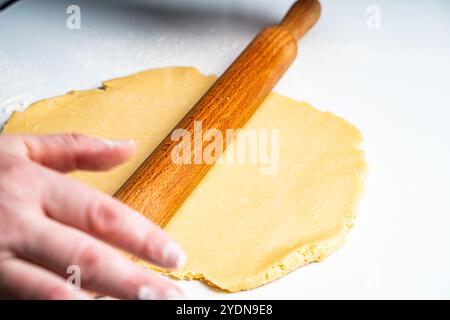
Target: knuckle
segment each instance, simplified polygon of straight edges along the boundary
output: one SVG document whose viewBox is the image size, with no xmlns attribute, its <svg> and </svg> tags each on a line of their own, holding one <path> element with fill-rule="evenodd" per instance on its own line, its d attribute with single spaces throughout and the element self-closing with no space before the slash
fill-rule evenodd
<svg viewBox="0 0 450 320">
<path fill-rule="evenodd" d="M 55 285 L 49 288 L 47 292 L 47 298 L 50 300 L 56 300 L 69 299 L 70 297 L 70 293 L 69 293 L 67 288 L 62 284 L 58 284 L 60 285 Z"/>
<path fill-rule="evenodd" d="M 18 141 L 18 137 L 16 135 L 6 134 L 1 134 L 0 137 L 0 144 L 2 144 L 9 145 L 14 144 Z"/>
<path fill-rule="evenodd" d="M 119 233 L 122 227 L 124 221 L 124 215 L 112 205 L 108 203 L 100 202 L 98 204 L 92 205 L 87 214 L 88 220 L 88 225 L 89 231 L 93 233 L 102 235 L 107 236 L 113 235 Z"/>
<path fill-rule="evenodd" d="M 149 281 L 148 277 L 144 275 L 141 273 L 133 273 L 124 279 L 123 285 L 124 287 L 133 288 L 139 287 L 141 284 Z"/>
<path fill-rule="evenodd" d="M 101 271 L 101 256 L 99 248 L 95 245 L 89 244 L 82 247 L 76 255 L 74 264 L 80 266 L 81 274 L 83 282 L 92 283 L 94 280 L 97 273 Z"/>
<path fill-rule="evenodd" d="M 148 256 L 155 257 L 156 255 L 157 251 L 154 244 L 154 234 L 151 232 L 147 232 L 144 242 L 143 242 L 139 251 L 138 254 L 143 257 L 150 257 Z"/>
<path fill-rule="evenodd" d="M 11 249 L 13 245 L 17 245 L 19 243 L 20 227 L 21 226 L 17 227 L 17 223 L 14 222 L 10 223 L 10 221 L 6 221 L 6 223 L 4 223 L 3 219 L 0 219 L 0 251 Z"/>
<path fill-rule="evenodd" d="M 7 155 L 9 156 L 0 156 L 0 193 L 2 197 L 5 196 L 10 200 L 20 198 L 26 198 L 30 199 L 29 196 L 34 197 L 40 193 L 42 182 L 40 178 L 42 174 L 32 162 L 26 159 L 22 159 L 21 157 L 13 156 Z M 27 195 L 26 190 L 30 191 Z"/>
<path fill-rule="evenodd" d="M 2 155 L 0 165 L 0 169 L 2 173 L 2 178 L 10 177 L 15 178 L 22 177 L 26 175 L 26 171 L 30 171 L 27 165 L 29 162 L 26 160 L 14 155 Z"/>
<path fill-rule="evenodd" d="M 0 152 L 2 156 L 3 161 L 3 157 L 8 155 L 16 157 L 22 157 L 22 158 L 27 155 L 28 151 L 28 149 L 22 140 L 19 136 L 11 135 L 5 134 L 7 135 L 0 135 Z"/>
<path fill-rule="evenodd" d="M 0 250 L 16 250 L 22 246 L 23 246 L 27 235 L 30 234 L 30 222 L 33 221 L 35 216 L 32 211 L 25 207 L 14 206 L 7 204 L 0 204 Z"/>
<path fill-rule="evenodd" d="M 86 136 L 82 134 L 76 133 L 69 133 L 62 136 L 62 137 L 65 142 L 70 145 L 79 145 L 84 144 L 82 143 L 86 141 Z"/>
</svg>

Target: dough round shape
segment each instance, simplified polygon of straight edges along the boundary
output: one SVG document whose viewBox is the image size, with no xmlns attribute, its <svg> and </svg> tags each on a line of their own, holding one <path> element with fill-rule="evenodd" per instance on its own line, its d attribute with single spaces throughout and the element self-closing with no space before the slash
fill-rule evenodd
<svg viewBox="0 0 450 320">
<path fill-rule="evenodd" d="M 183 270 L 163 272 L 179 279 L 197 279 L 224 290 L 232 292 L 254 288 L 274 280 L 308 263 L 322 260 L 342 246 L 353 223 L 367 168 L 363 152 L 359 149 L 361 133 L 345 120 L 327 112 L 322 112 L 305 103 L 272 93 L 246 125 L 244 129 L 279 129 L 279 170 L 273 175 L 261 175 L 261 164 L 215 164 L 164 229 L 181 243 L 187 253 L 188 261 Z M 103 89 L 77 92 L 35 103 L 22 113 L 15 113 L 4 127 L 4 133 L 45 133 L 78 132 L 111 139 L 135 139 L 139 151 L 131 161 L 107 173 L 75 172 L 72 176 L 112 195 L 215 80 L 213 76 L 205 76 L 193 68 L 180 67 L 151 70 L 105 82 Z M 238 144 L 242 137 L 238 136 L 233 143 Z M 233 151 L 229 147 L 223 157 Z"/>
</svg>

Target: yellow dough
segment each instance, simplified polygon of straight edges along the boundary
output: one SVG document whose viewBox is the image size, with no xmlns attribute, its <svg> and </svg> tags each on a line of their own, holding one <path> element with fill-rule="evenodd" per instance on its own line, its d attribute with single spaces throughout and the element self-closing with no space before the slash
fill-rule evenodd
<svg viewBox="0 0 450 320">
<path fill-rule="evenodd" d="M 224 290 L 235 291 L 250 289 L 272 281 L 305 264 L 322 260 L 342 245 L 352 224 L 365 177 L 366 165 L 363 152 L 358 148 L 362 137 L 358 130 L 343 119 L 327 112 L 322 112 L 306 104 L 272 93 L 246 125 L 244 129 L 279 129 L 279 171 L 272 175 L 262 175 L 258 164 L 216 164 L 190 196 L 165 228 L 185 249 L 189 260 L 181 271 L 165 272 L 179 279 L 199 279 Z M 4 133 L 45 133 L 78 132 L 109 139 L 135 139 L 139 151 L 132 160 L 116 169 L 105 173 L 77 172 L 71 175 L 112 195 L 126 179 L 167 134 L 214 81 L 214 76 L 205 76 L 193 68 L 178 67 L 152 70 L 105 82 L 103 89 L 77 92 L 35 103 L 23 113 L 15 113 L 4 127 Z M 228 149 L 222 157 L 227 157 Z"/>
</svg>

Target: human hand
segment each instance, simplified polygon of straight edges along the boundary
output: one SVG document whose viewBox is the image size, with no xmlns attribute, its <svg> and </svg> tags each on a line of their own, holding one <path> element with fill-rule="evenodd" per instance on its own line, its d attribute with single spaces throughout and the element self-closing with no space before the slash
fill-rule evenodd
<svg viewBox="0 0 450 320">
<path fill-rule="evenodd" d="M 76 169 L 89 170 L 108 170 L 128 159 L 134 153 L 135 147 L 131 141 L 107 141 L 76 134 L 42 136 L 20 135 L 0 135 L 0 298 L 19 299 L 87 299 L 90 295 L 66 284 L 67 268 L 72 265 L 79 266 L 82 288 L 122 299 L 165 299 L 181 297 L 181 291 L 169 282 L 133 262 L 104 242 L 164 268 L 179 268 L 184 263 L 185 257 L 181 247 L 160 229 L 143 216 L 116 200 L 73 179 L 62 174 Z"/>
</svg>

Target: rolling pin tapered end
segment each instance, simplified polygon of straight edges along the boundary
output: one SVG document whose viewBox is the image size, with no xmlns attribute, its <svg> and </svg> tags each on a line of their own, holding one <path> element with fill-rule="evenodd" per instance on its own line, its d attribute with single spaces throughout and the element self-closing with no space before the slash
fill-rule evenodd
<svg viewBox="0 0 450 320">
<path fill-rule="evenodd" d="M 292 6 L 279 25 L 290 31 L 290 32 L 295 39 L 298 40 L 314 25 L 320 16 L 321 10 L 321 6 L 318 0 L 297 0 Z"/>
</svg>

